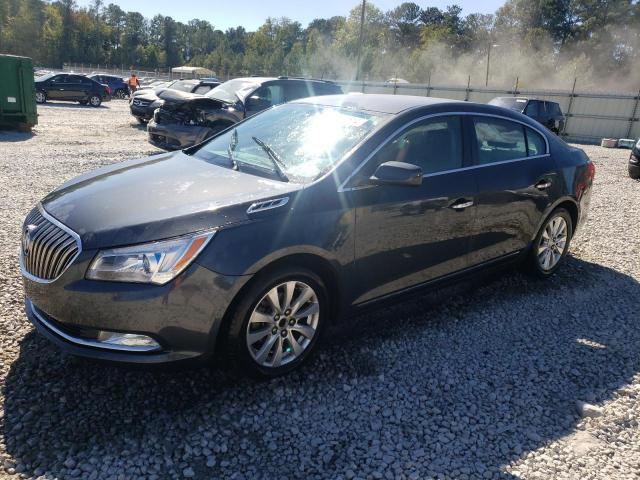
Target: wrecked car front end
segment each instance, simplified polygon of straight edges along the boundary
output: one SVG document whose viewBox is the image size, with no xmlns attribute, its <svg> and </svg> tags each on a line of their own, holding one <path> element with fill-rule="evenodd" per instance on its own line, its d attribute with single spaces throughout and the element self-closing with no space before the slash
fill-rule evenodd
<svg viewBox="0 0 640 480">
<path fill-rule="evenodd" d="M 160 96 L 165 103 L 154 112 L 153 118 L 149 123 L 147 129 L 150 144 L 166 150 L 174 150 L 187 148 L 205 140 L 243 118 L 243 112 L 237 105 L 233 105 L 214 99 L 205 96 L 174 91 L 165 91 Z"/>
</svg>

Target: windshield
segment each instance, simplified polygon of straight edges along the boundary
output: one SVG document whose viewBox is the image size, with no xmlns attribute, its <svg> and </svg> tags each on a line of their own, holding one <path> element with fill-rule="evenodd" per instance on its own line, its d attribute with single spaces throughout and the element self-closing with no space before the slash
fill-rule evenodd
<svg viewBox="0 0 640 480">
<path fill-rule="evenodd" d="M 498 106 L 506 108 L 520 112 L 522 112 L 527 104 L 527 99 L 522 98 L 508 97 L 500 97 L 494 99 L 489 102 L 490 105 Z"/>
<path fill-rule="evenodd" d="M 243 90 L 252 89 L 259 86 L 253 81 L 245 79 L 234 79 L 221 84 L 210 91 L 206 95 L 207 97 L 219 100 L 228 103 L 236 103 L 240 97 L 236 93 Z"/>
<path fill-rule="evenodd" d="M 49 73 L 36 77 L 35 78 L 36 81 L 44 81 L 49 79 L 57 75 L 56 73 Z"/>
<path fill-rule="evenodd" d="M 202 146 L 194 156 L 226 165 L 236 165 L 239 170 L 243 170 L 243 164 L 269 171 L 275 177 L 298 183 L 307 183 L 327 172 L 353 147 L 383 121 L 386 115 L 382 114 L 308 104 L 285 104 L 268 110 L 251 118 Z"/>
</svg>

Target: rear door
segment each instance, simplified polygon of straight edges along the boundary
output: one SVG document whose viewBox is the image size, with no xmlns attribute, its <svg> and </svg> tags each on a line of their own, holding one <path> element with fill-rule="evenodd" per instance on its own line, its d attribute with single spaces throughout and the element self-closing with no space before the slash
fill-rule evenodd
<svg viewBox="0 0 640 480">
<path fill-rule="evenodd" d="M 463 269 L 468 266 L 469 240 L 475 221 L 476 210 L 474 204 L 476 189 L 475 175 L 472 169 L 465 168 L 469 160 L 468 149 L 464 144 L 462 118 L 456 114 L 419 120 L 408 125 L 382 146 L 366 163 L 358 173 L 355 185 L 349 192 L 351 201 L 356 209 L 356 236 L 355 241 L 359 291 L 356 304 L 432 280 Z M 389 161 L 398 161 L 421 166 L 424 176 L 421 186 L 371 185 L 367 180 L 380 164 Z"/>
<path fill-rule="evenodd" d="M 548 152 L 548 145 L 542 133 L 517 121 L 490 116 L 471 116 L 468 120 L 471 124 L 469 129 L 474 136 L 473 147 L 476 178 L 478 183 L 477 206 L 477 225 L 472 240 L 470 258 L 471 264 L 475 265 L 517 252 L 528 246 L 536 233 L 537 226 L 543 213 L 552 201 L 551 192 L 560 185 L 555 164 Z"/>
<path fill-rule="evenodd" d="M 69 100 L 75 100 L 75 101 L 84 99 L 88 96 L 93 84 L 93 81 L 84 76 L 74 75 L 69 75 L 68 77 L 67 92 L 65 98 Z"/>
</svg>

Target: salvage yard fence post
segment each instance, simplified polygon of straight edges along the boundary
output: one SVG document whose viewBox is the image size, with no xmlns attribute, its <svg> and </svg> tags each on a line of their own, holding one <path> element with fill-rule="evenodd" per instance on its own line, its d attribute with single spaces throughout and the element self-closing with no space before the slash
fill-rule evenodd
<svg viewBox="0 0 640 480">
<path fill-rule="evenodd" d="M 640 90 L 639 90 L 635 98 L 635 100 L 632 115 L 629 121 L 629 123 L 627 131 L 626 138 L 630 138 L 632 131 L 634 123 L 635 122 L 637 121 L 636 114 L 637 116 L 637 111 L 640 98 Z"/>
<path fill-rule="evenodd" d="M 566 135 L 567 127 L 570 118 L 572 114 L 572 110 L 573 102 L 575 95 L 575 89 L 577 81 L 577 76 L 574 80 L 570 95 L 569 96 L 569 102 L 567 110 L 565 113 L 566 121 L 565 121 L 561 135 L 565 136 Z"/>
</svg>

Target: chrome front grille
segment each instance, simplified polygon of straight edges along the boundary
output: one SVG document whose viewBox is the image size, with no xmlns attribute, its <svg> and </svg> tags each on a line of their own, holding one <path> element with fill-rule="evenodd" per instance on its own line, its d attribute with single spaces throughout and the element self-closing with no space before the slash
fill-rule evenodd
<svg viewBox="0 0 640 480">
<path fill-rule="evenodd" d="M 132 103 L 133 103 L 133 105 L 140 107 L 146 107 L 150 105 L 151 103 L 152 102 L 138 99 L 134 99 Z"/>
<path fill-rule="evenodd" d="M 23 227 L 20 254 L 21 266 L 24 272 L 37 280 L 46 281 L 52 281 L 59 277 L 80 253 L 81 245 L 79 236 L 62 224 L 38 208 L 34 208 L 26 217 Z"/>
</svg>

